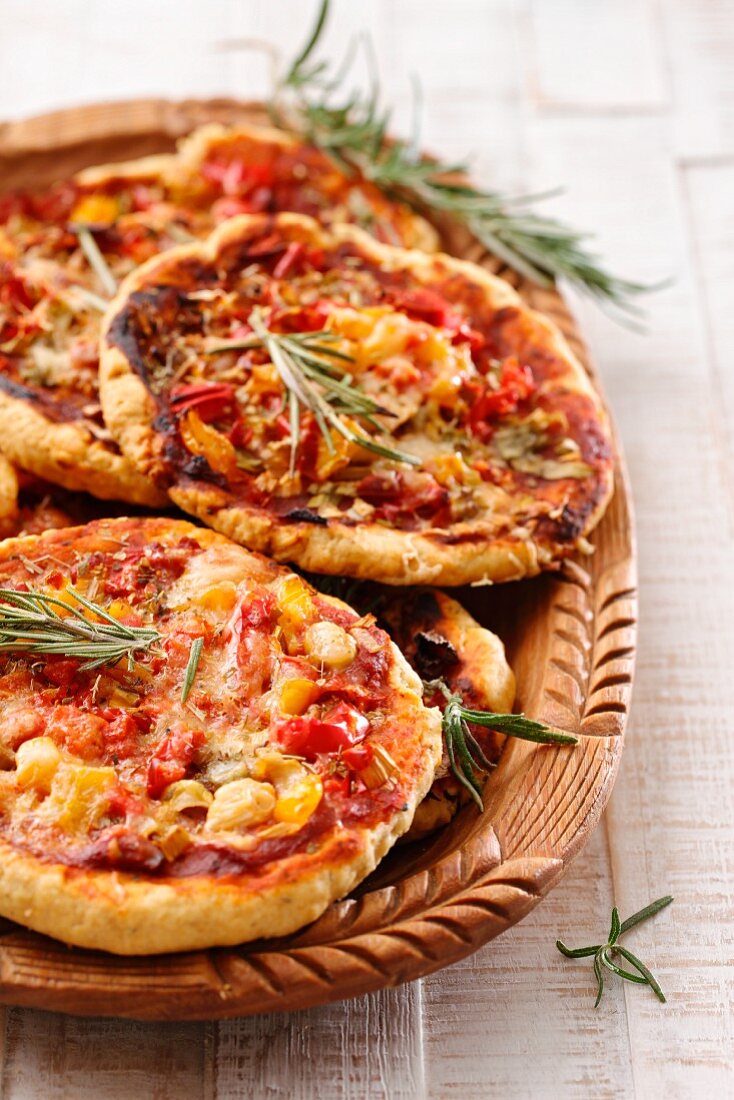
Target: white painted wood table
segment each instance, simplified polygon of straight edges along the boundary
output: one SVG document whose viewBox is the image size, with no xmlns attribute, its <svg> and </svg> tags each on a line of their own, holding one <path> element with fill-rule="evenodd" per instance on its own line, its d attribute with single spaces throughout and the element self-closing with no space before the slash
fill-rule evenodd
<svg viewBox="0 0 734 1100">
<path fill-rule="evenodd" d="M 421 72 L 426 106 L 425 144 L 449 156 L 475 152 L 477 173 L 495 187 L 534 189 L 565 183 L 569 191 L 552 205 L 575 223 L 598 230 L 600 248 L 620 272 L 649 281 L 673 275 L 673 286 L 649 298 L 648 335 L 627 333 L 584 302 L 578 309 L 622 430 L 636 499 L 641 573 L 641 632 L 634 707 L 618 783 L 603 822 L 560 886 L 526 921 L 464 962 L 409 987 L 295 1015 L 206 1024 L 147 1024 L 70 1018 L 11 1008 L 0 1022 L 4 1100 L 280 1097 L 497 1098 L 734 1097 L 734 668 L 734 4 L 729 0 L 377 0 L 358 4 L 338 0 L 327 41 L 336 54 L 352 32 L 365 27 L 374 38 L 399 125 L 408 119 L 408 72 Z M 308 25 L 312 4 L 253 0 L 64 0 L 0 0 L 0 117 L 13 117 L 90 100 L 146 95 L 263 94 L 268 72 L 264 57 L 219 51 L 217 42 L 262 36 L 292 51 Z M 591 966 L 564 961 L 553 947 L 558 933 L 579 944 L 604 935 L 613 900 L 625 915 L 666 891 L 675 894 L 675 906 L 630 937 L 659 976 L 669 1002 L 661 1007 L 648 990 L 610 981 L 601 1007 L 594 1012 Z"/>
</svg>

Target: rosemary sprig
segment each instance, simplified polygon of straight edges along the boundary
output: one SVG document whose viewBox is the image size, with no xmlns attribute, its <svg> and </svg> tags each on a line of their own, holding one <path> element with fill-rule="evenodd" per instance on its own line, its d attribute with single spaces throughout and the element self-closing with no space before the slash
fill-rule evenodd
<svg viewBox="0 0 734 1100">
<path fill-rule="evenodd" d="M 89 227 L 78 225 L 75 229 L 81 248 L 90 266 L 96 274 L 106 293 L 111 297 L 117 292 L 117 283 Z"/>
<path fill-rule="evenodd" d="M 305 45 L 275 87 L 269 108 L 274 121 L 300 134 L 323 150 L 348 174 L 363 176 L 392 196 L 408 203 L 420 212 L 447 214 L 465 225 L 485 247 L 524 276 L 546 287 L 562 278 L 603 305 L 610 305 L 627 314 L 641 313 L 630 299 L 660 286 L 645 285 L 609 274 L 586 244 L 589 234 L 574 229 L 554 218 L 539 215 L 530 208 L 532 203 L 557 192 L 511 199 L 497 192 L 479 189 L 467 182 L 467 164 L 423 160 L 418 150 L 418 110 L 412 140 L 386 140 L 391 111 L 381 106 L 379 88 L 374 76 L 368 91 L 345 92 L 344 81 L 349 65 L 334 73 L 326 62 L 313 62 L 313 54 L 320 42 L 331 0 L 321 0 L 315 24 Z"/>
<path fill-rule="evenodd" d="M 461 696 L 452 692 L 442 680 L 424 682 L 424 691 L 430 695 L 438 689 L 447 700 L 443 715 L 443 734 L 450 766 L 455 777 L 468 791 L 480 810 L 483 810 L 482 789 L 477 776 L 477 771 L 489 772 L 495 766 L 486 757 L 467 723 L 472 723 L 518 739 L 547 744 L 575 744 L 579 741 L 575 736 L 555 730 L 539 721 L 515 714 L 502 714 L 489 711 L 474 710 L 464 706 Z"/>
<path fill-rule="evenodd" d="M 204 639 L 201 636 L 192 641 L 181 694 L 181 703 L 185 704 L 192 689 L 198 669 L 200 659 L 204 643 Z"/>
<path fill-rule="evenodd" d="M 36 654 L 59 654 L 69 657 L 87 658 L 80 670 L 91 670 L 105 664 L 114 664 L 126 656 L 131 669 L 135 654 L 149 649 L 161 637 L 156 629 L 123 625 L 101 607 L 72 589 L 68 590 L 81 607 L 75 607 L 56 597 L 37 591 L 20 592 L 12 589 L 0 588 L 0 652 Z M 80 608 L 96 617 L 99 621 L 91 620 Z"/>
<path fill-rule="evenodd" d="M 618 910 L 615 906 L 612 911 L 611 926 L 607 942 L 577 949 L 569 949 L 560 939 L 556 941 L 556 947 L 565 957 L 574 959 L 593 956 L 595 977 L 597 981 L 597 995 L 594 1008 L 598 1007 L 603 993 L 605 969 L 630 982 L 649 985 L 661 1003 L 665 1003 L 666 999 L 657 981 L 647 966 L 629 950 L 618 943 L 619 937 L 631 928 L 661 911 L 673 901 L 673 897 L 668 895 L 658 899 L 620 923 Z M 634 973 L 617 965 L 613 960 L 618 954 L 638 972 Z"/>
<path fill-rule="evenodd" d="M 373 418 L 377 415 L 388 416 L 392 414 L 359 389 L 351 374 L 342 365 L 354 362 L 353 358 L 334 346 L 339 337 L 328 329 L 308 332 L 276 333 L 268 328 L 263 311 L 256 307 L 247 318 L 254 334 L 241 340 L 220 342 L 206 348 L 208 355 L 225 351 L 264 348 L 288 392 L 289 417 L 291 446 L 290 473 L 294 474 L 300 439 L 301 412 L 306 409 L 312 413 L 330 453 L 335 451 L 330 427 L 349 441 L 371 452 L 395 462 L 420 465 L 418 458 L 381 444 L 362 432 L 357 431 L 343 418 L 350 417 L 359 419 L 374 431 L 383 431 L 382 426 Z"/>
</svg>

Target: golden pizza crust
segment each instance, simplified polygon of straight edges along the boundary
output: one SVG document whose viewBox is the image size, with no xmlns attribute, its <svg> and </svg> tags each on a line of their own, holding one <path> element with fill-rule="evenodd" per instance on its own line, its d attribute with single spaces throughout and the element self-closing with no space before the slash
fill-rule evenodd
<svg viewBox="0 0 734 1100">
<path fill-rule="evenodd" d="M 301 521 L 286 522 L 243 504 L 231 507 L 217 487 L 199 485 L 170 485 L 169 494 L 179 506 L 240 543 L 282 561 L 292 561 L 309 571 L 378 580 L 393 585 L 439 584 L 445 586 L 515 580 L 536 573 L 576 547 L 567 545 L 551 548 L 531 538 L 526 530 L 498 537 L 487 521 L 454 524 L 449 531 L 408 532 L 365 521 L 354 527 L 330 518 L 325 526 Z M 263 219 L 259 216 L 240 216 L 225 223 L 205 241 L 179 247 L 148 261 L 126 278 L 105 315 L 101 340 L 100 391 L 105 421 L 124 452 L 141 472 L 155 480 L 164 477 L 154 425 L 155 404 L 148 390 L 121 350 L 106 339 L 109 328 L 132 294 L 150 284 L 174 264 L 194 258 L 206 264 Z M 599 425 L 609 434 L 608 418 L 596 390 L 555 324 L 527 308 L 510 284 L 478 266 L 444 254 L 431 255 L 382 245 L 354 226 L 338 225 L 326 232 L 311 218 L 285 213 L 269 220 L 271 224 L 294 228 L 317 244 L 352 243 L 384 270 L 409 270 L 429 285 L 437 270 L 455 272 L 479 286 L 494 310 L 512 306 L 531 319 L 548 351 L 562 360 L 566 368 L 563 380 L 564 390 L 585 395 L 591 402 Z M 597 504 L 587 519 L 581 536 L 587 535 L 602 517 L 614 488 L 611 462 L 601 475 Z"/>
<path fill-rule="evenodd" d="M 93 438 L 83 425 L 72 422 L 58 423 L 47 418 L 28 402 L 10 396 L 0 389 L 0 437 L 4 451 L 9 459 L 23 469 L 41 478 L 70 490 L 84 490 L 103 500 L 119 500 L 127 503 L 152 507 L 164 507 L 168 502 L 167 496 L 148 478 L 141 474 L 131 461 Z"/>
<path fill-rule="evenodd" d="M 19 489 L 17 477 L 14 466 L 0 453 L 0 539 L 12 533 L 18 518 L 18 497 Z"/>
<path fill-rule="evenodd" d="M 125 955 L 193 950 L 288 934 L 317 918 L 331 902 L 345 895 L 364 878 L 410 825 L 415 809 L 430 787 L 440 757 L 441 727 L 439 710 L 423 706 L 421 682 L 392 642 L 388 642 L 392 658 L 388 679 L 396 722 L 411 722 L 411 776 L 403 785 L 406 798 L 392 814 L 376 824 L 333 825 L 323 839 L 297 855 L 286 868 L 275 862 L 254 871 L 218 876 L 203 874 L 179 878 L 76 867 L 33 856 L 0 837 L 0 914 L 28 927 L 74 945 Z M 218 534 L 182 521 L 162 519 L 133 520 L 120 518 L 94 523 L 100 538 L 119 541 L 132 526 L 144 525 L 147 542 L 172 543 L 183 537 L 195 537 L 207 556 L 206 569 L 211 576 L 257 580 L 267 584 L 287 574 L 282 568 L 229 542 Z M 1 560 L 14 560 L 21 553 L 32 558 L 35 552 L 74 536 L 67 531 L 7 540 L 2 545 Z M 338 607 L 347 606 L 332 597 L 322 597 Z"/>
<path fill-rule="evenodd" d="M 201 165 L 216 148 L 244 140 L 263 147 L 274 146 L 284 149 L 295 150 L 304 144 L 302 140 L 282 130 L 269 126 L 239 125 L 232 127 L 217 123 L 211 123 L 199 127 L 181 140 L 178 146 L 178 155 L 170 160 L 163 173 L 165 181 L 172 189 L 180 188 L 184 193 L 198 181 Z M 404 204 L 392 203 L 380 194 L 380 201 L 393 208 L 399 218 L 400 225 L 395 231 L 406 246 L 428 252 L 436 252 L 440 243 L 439 237 L 433 226 L 422 217 L 412 211 Z M 354 221 L 353 213 L 345 208 L 343 219 L 338 212 L 330 211 L 327 219 L 330 223 L 340 221 Z"/>
<path fill-rule="evenodd" d="M 103 187 L 113 180 L 140 180 L 161 178 L 171 171 L 176 159 L 176 154 L 154 154 L 131 160 L 94 165 L 81 170 L 73 177 L 76 183 L 85 188 Z"/>
<path fill-rule="evenodd" d="M 145 955 L 185 951 L 237 944 L 255 939 L 288 935 L 319 917 L 333 901 L 346 895 L 375 868 L 408 826 L 417 800 L 425 794 L 425 788 L 393 821 L 365 830 L 361 849 L 348 864 L 338 863 L 340 837 L 333 839 L 323 856 L 334 855 L 334 864 L 272 889 L 258 890 L 256 881 L 247 892 L 230 881 L 219 882 L 206 878 L 156 882 L 117 872 L 82 871 L 27 856 L 0 839 L 0 907 L 4 916 L 34 930 L 76 946 L 107 951 L 119 955 Z"/>
</svg>

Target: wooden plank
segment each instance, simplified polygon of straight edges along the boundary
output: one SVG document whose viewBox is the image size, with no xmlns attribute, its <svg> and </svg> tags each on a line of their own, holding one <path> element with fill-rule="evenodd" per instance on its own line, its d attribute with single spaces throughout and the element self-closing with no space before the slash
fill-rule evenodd
<svg viewBox="0 0 734 1100">
<path fill-rule="evenodd" d="M 6 1039 L 7 1033 L 7 1020 L 9 1010 L 3 1006 L 0 1010 L 0 1097 L 2 1097 L 4 1092 L 5 1068 L 6 1063 L 7 1045 Z"/>
<path fill-rule="evenodd" d="M 544 110 L 581 112 L 654 111 L 666 107 L 669 97 L 665 72 L 661 59 L 652 5 L 648 0 L 562 0 L 531 0 L 528 11 L 531 49 L 530 72 L 530 92 L 533 102 Z"/>
<path fill-rule="evenodd" d="M 595 942 L 606 934 L 613 896 L 606 836 L 601 825 L 562 883 L 528 918 L 474 956 L 425 980 L 426 1073 L 432 1097 L 455 1097 L 459 1100 L 531 1100 L 542 1096 L 544 1100 L 605 1100 L 633 1094 L 623 991 L 609 988 L 603 1008 L 594 1012 L 594 973 L 588 961 L 575 963 L 563 959 L 554 946 L 557 936 L 576 946 Z"/>
<path fill-rule="evenodd" d="M 421 982 L 416 982 L 398 989 L 387 990 L 352 1001 L 287 1015 L 279 1014 L 220 1023 L 215 1044 L 213 1100 L 232 1100 L 246 1095 L 256 1097 L 287 1095 L 292 1100 L 361 1100 L 366 1096 L 379 1100 L 413 1100 L 425 1096 L 421 1020 Z"/>
<path fill-rule="evenodd" d="M 516 4 L 493 0 L 456 0 L 449 8 L 437 3 L 433 8 L 420 0 L 389 2 L 376 38 L 386 102 L 394 105 L 394 124 L 398 132 L 409 135 L 412 122 L 412 77 L 419 77 L 423 106 L 422 145 L 448 159 L 469 159 L 478 177 L 490 180 L 493 187 L 515 189 L 521 185 L 522 139 L 520 108 L 522 93 L 522 62 L 517 26 Z"/>
<path fill-rule="evenodd" d="M 10 1009 L 7 1015 L 5 1063 L 3 1073 L 3 1100 L 118 1100 L 179 1100 L 183 1095 L 189 1100 L 204 1100 L 204 1024 L 157 1024 L 76 1018 L 29 1010 Z"/>
<path fill-rule="evenodd" d="M 252 37 L 279 43 L 287 56 L 306 34 L 310 16 L 285 21 L 274 6 L 263 17 L 255 0 L 223 0 L 208 8 L 192 0 L 149 4 L 142 0 L 128 0 L 123 19 L 113 0 L 103 0 L 91 5 L 82 0 L 71 0 L 62 6 L 51 3 L 31 9 L 21 0 L 6 0 L 3 6 L 3 25 L 13 28 L 13 48 L 4 50 L 3 62 L 6 78 L 0 91 L 0 118 L 9 118 L 83 102 L 149 95 L 168 97 L 209 96 L 228 92 L 246 98 L 263 94 L 267 87 L 269 65 L 265 55 L 257 51 L 233 53 L 219 49 L 220 42 Z"/>
<path fill-rule="evenodd" d="M 677 155 L 687 160 L 734 158 L 734 19 L 730 0 L 666 0 L 659 6 L 661 38 L 666 55 L 675 107 L 671 121 L 671 134 L 673 147 Z"/>
<path fill-rule="evenodd" d="M 649 336 L 645 339 L 612 326 L 586 305 L 580 310 L 601 364 L 625 440 L 637 506 L 642 601 L 642 623 L 632 722 L 619 780 L 607 812 L 616 901 L 625 915 L 666 891 L 677 895 L 673 910 L 630 938 L 658 974 L 670 1001 L 664 1009 L 645 991 L 625 988 L 635 1095 L 726 1095 L 734 1068 L 734 1035 L 729 1007 L 734 994 L 730 961 L 734 931 L 732 886 L 734 750 L 726 718 L 734 707 L 734 684 L 730 672 L 734 594 L 730 576 L 734 542 L 730 506 L 731 477 L 721 446 L 721 403 L 695 284 L 697 277 L 678 177 L 666 151 L 666 130 L 654 119 L 598 121 L 595 141 L 582 161 L 576 154 L 587 128 L 582 120 L 544 120 L 537 170 L 554 177 L 571 163 L 575 167 L 573 195 L 564 201 L 575 221 L 602 226 L 611 261 L 631 274 L 652 278 L 674 272 L 676 285 L 649 300 Z"/>
<path fill-rule="evenodd" d="M 716 400 L 716 419 L 713 428 L 721 443 L 730 495 L 734 492 L 734 374 L 731 369 L 734 352 L 734 164 L 718 167 L 692 166 L 682 172 L 682 180 L 689 213 L 694 269 L 698 277 L 697 288 L 703 311 L 707 344 L 712 364 L 712 379 Z"/>
</svg>

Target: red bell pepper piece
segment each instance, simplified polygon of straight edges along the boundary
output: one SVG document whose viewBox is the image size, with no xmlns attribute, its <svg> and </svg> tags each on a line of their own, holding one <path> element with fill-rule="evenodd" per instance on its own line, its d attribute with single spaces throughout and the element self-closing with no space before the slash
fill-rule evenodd
<svg viewBox="0 0 734 1100">
<path fill-rule="evenodd" d="M 290 273 L 305 251 L 305 246 L 303 242 L 293 241 L 288 246 L 283 254 L 279 259 L 273 270 L 273 276 L 278 279 L 284 278 Z"/>
<path fill-rule="evenodd" d="M 147 780 L 147 790 L 150 798 L 159 798 L 168 785 L 185 777 L 197 751 L 206 743 L 205 733 L 199 730 L 181 729 L 169 733 L 159 744 L 149 762 Z"/>
<path fill-rule="evenodd" d="M 200 170 L 202 176 L 209 181 L 220 185 L 223 193 L 229 196 L 241 196 L 255 189 L 271 187 L 274 181 L 272 166 L 263 164 L 259 165 L 248 163 L 243 160 L 234 160 L 227 162 L 213 161 L 203 163 Z"/>
<path fill-rule="evenodd" d="M 312 760 L 321 754 L 332 754 L 350 748 L 364 738 L 369 726 L 368 720 L 347 704 L 340 702 L 321 718 L 305 717 L 296 717 L 285 720 L 277 727 L 275 736 L 277 741 L 286 752 Z"/>
<path fill-rule="evenodd" d="M 358 772 L 363 770 L 369 766 L 373 759 L 374 755 L 371 745 L 367 744 L 357 744 L 345 750 L 342 754 L 341 758 L 344 763 L 350 770 Z"/>
<path fill-rule="evenodd" d="M 397 308 L 404 312 L 410 317 L 444 329 L 453 334 L 453 343 L 468 341 L 472 351 L 478 351 L 487 343 L 481 333 L 471 328 L 462 314 L 437 292 L 427 287 L 390 290 L 390 297 Z"/>
<path fill-rule="evenodd" d="M 211 383 L 206 382 L 179 385 L 172 388 L 171 395 L 171 408 L 177 414 L 182 414 L 194 408 L 203 421 L 211 421 L 232 410 L 235 401 L 234 390 L 231 385 L 224 383 Z"/>
<path fill-rule="evenodd" d="M 500 371 L 498 389 L 491 389 L 482 383 L 482 391 L 472 394 L 473 399 L 469 419 L 469 424 L 472 432 L 481 439 L 488 439 L 492 432 L 492 424 L 488 422 L 515 412 L 521 403 L 526 400 L 534 393 L 536 386 L 532 372 L 529 367 L 521 365 L 514 355 L 504 360 Z"/>
</svg>

